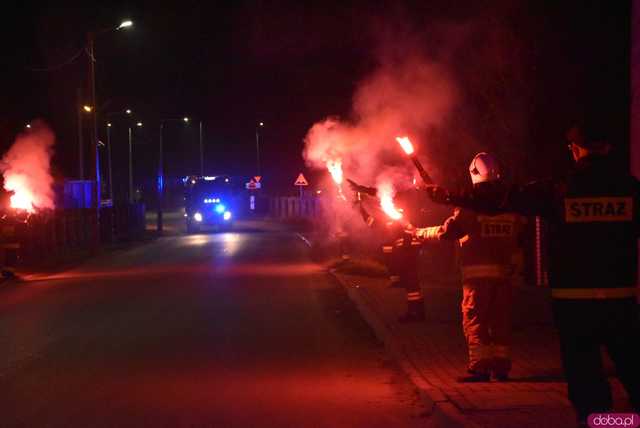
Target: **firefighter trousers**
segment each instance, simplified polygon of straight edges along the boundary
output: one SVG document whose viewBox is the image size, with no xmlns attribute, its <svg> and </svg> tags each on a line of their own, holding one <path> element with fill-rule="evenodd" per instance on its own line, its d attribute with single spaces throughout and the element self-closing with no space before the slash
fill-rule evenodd
<svg viewBox="0 0 640 428">
<path fill-rule="evenodd" d="M 386 266 L 389 272 L 392 286 L 405 289 L 407 301 L 407 312 L 413 315 L 420 316 L 424 316 L 424 300 L 420 284 L 418 272 L 418 256 L 419 250 L 417 246 L 400 244 L 396 245 L 383 246 L 383 254 Z"/>
<path fill-rule="evenodd" d="M 640 348 L 638 344 L 640 337 L 640 325 L 638 319 L 638 306 L 634 299 L 582 300 L 563 300 L 557 299 L 553 301 L 554 316 L 559 334 L 563 366 L 568 385 L 569 398 L 576 411 L 578 418 L 584 420 L 592 413 L 609 411 L 612 406 L 611 389 L 603 366 L 601 350 L 604 346 L 615 365 L 616 373 L 625 388 L 635 412 L 640 413 Z"/>
<path fill-rule="evenodd" d="M 511 281 L 507 279 L 474 278 L 465 280 L 463 284 L 463 298 L 461 306 L 462 311 L 463 331 L 467 343 L 469 355 L 468 369 L 476 373 L 489 374 L 493 373 L 497 376 L 507 376 L 511 368 L 511 362 L 509 354 L 509 348 L 511 341 L 511 311 L 513 291 Z"/>
</svg>

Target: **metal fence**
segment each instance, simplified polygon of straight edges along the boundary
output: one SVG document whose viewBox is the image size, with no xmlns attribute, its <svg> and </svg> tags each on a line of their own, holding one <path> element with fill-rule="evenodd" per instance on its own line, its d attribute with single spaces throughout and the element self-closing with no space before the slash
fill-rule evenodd
<svg viewBox="0 0 640 428">
<path fill-rule="evenodd" d="M 269 215 L 273 218 L 281 219 L 312 218 L 317 217 L 321 214 L 320 201 L 318 197 L 272 197 L 269 202 Z"/>
<path fill-rule="evenodd" d="M 30 216 L 24 221 L 8 215 L 0 224 L 0 265 L 4 267 L 13 267 L 25 264 L 36 264 L 57 259 L 73 252 L 95 249 L 100 242 L 105 243 L 137 239 L 143 236 L 145 228 L 144 216 L 145 210 L 143 204 L 103 208 L 100 211 L 100 230 L 98 226 L 97 209 L 64 209 L 44 211 Z"/>
</svg>

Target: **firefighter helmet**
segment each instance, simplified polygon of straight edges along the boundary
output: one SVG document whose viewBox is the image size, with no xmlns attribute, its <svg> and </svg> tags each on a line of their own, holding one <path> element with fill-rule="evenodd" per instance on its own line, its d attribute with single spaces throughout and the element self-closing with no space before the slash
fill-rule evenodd
<svg viewBox="0 0 640 428">
<path fill-rule="evenodd" d="M 469 168 L 471 179 L 474 185 L 481 183 L 499 180 L 501 176 L 500 168 L 495 158 L 486 152 L 482 152 L 477 154 L 471 162 Z"/>
</svg>

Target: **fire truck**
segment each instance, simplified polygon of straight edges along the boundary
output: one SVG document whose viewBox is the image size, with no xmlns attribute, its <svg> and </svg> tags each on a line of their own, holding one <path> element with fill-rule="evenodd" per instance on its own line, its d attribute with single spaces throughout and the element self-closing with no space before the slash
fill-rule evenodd
<svg viewBox="0 0 640 428">
<path fill-rule="evenodd" d="M 198 232 L 203 226 L 213 226 L 219 229 L 226 230 L 230 229 L 233 224 L 236 205 L 233 190 L 232 180 L 230 176 L 224 175 L 217 176 L 188 176 L 183 179 L 185 186 L 185 216 L 187 232 L 192 233 Z"/>
</svg>

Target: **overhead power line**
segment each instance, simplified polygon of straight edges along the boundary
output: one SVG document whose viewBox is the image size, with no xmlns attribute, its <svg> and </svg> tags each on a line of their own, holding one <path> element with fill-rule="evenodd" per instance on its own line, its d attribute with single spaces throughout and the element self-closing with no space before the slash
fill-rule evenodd
<svg viewBox="0 0 640 428">
<path fill-rule="evenodd" d="M 85 47 L 83 46 L 72 56 L 70 58 L 63 62 L 55 65 L 42 68 L 25 67 L 27 70 L 35 72 L 47 72 L 56 71 L 74 62 L 77 58 L 81 56 L 85 50 Z"/>
</svg>

